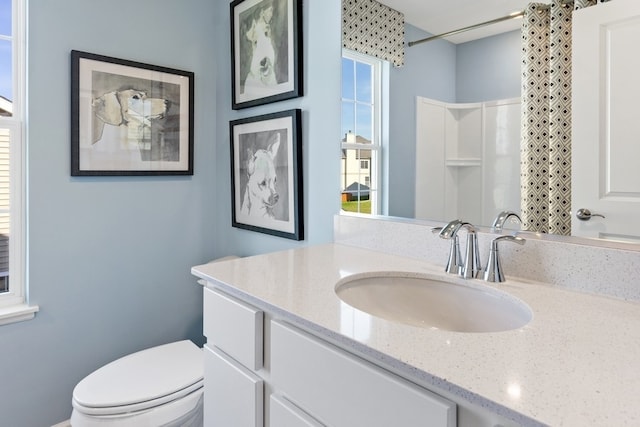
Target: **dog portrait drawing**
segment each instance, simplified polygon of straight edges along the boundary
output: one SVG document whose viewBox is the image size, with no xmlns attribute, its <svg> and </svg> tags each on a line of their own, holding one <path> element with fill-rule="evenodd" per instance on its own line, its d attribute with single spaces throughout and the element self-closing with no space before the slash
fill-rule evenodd
<svg viewBox="0 0 640 427">
<path fill-rule="evenodd" d="M 240 27 L 240 62 L 241 92 L 259 94 L 281 83 L 288 81 L 288 51 L 287 0 L 266 0 L 257 4 L 241 14 Z"/>
<path fill-rule="evenodd" d="M 129 152 L 141 161 L 180 161 L 179 144 L 179 132 L 180 124 L 176 112 L 179 108 L 179 87 L 174 84 L 94 71 L 92 78 L 92 92 L 91 105 L 92 113 L 90 147 L 96 150 L 118 150 Z"/>
<path fill-rule="evenodd" d="M 285 221 L 289 221 L 288 192 L 288 182 L 287 165 L 286 130 L 260 132 L 242 135 L 241 167 L 240 174 L 241 202 L 240 213 L 249 217 L 273 219 Z"/>
<path fill-rule="evenodd" d="M 149 98 L 144 91 L 133 89 L 125 89 L 106 93 L 92 100 L 93 120 L 93 136 L 92 140 L 94 144 L 102 138 L 105 125 L 119 126 L 124 125 L 128 127 L 131 138 L 141 142 L 144 138 L 146 131 L 149 136 L 152 120 L 164 118 L 169 106 L 169 101 L 161 98 Z"/>
</svg>

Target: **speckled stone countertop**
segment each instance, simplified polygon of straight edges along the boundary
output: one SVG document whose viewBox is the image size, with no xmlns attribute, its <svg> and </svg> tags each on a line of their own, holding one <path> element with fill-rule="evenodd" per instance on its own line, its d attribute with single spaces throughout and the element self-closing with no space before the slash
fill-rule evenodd
<svg viewBox="0 0 640 427">
<path fill-rule="evenodd" d="M 386 271 L 444 275 L 440 266 L 417 260 L 338 244 L 326 244 L 193 267 L 193 274 L 273 313 L 279 317 L 297 324 L 394 371 L 438 391 L 449 393 L 524 425 L 583 426 L 640 426 L 640 304 L 555 288 L 540 283 L 509 280 L 495 287 L 525 302 L 533 311 L 533 320 L 521 329 L 495 333 L 462 333 L 408 326 L 364 314 L 343 303 L 335 294 L 335 284 L 353 274 Z M 474 279 L 473 286 L 494 286 Z"/>
</svg>

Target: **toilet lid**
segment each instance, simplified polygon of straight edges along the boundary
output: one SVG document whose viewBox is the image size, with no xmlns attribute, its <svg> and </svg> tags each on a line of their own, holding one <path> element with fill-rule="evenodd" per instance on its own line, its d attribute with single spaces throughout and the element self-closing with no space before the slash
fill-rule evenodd
<svg viewBox="0 0 640 427">
<path fill-rule="evenodd" d="M 175 393 L 182 390 L 193 389 L 198 383 L 202 383 L 204 371 L 203 351 L 190 341 L 184 340 L 152 348 L 128 355 L 110 363 L 95 371 L 78 383 L 73 392 L 73 398 L 74 402 L 86 408 L 110 408 L 119 406 L 134 405 L 141 402 L 149 402 Z"/>
</svg>

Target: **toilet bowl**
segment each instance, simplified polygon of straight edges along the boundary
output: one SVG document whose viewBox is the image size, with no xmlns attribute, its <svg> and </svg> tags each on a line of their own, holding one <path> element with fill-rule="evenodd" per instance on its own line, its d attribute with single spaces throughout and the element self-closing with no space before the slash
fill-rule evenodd
<svg viewBox="0 0 640 427">
<path fill-rule="evenodd" d="M 190 341 L 186 340 L 155 347 L 125 356 L 102 367 L 90 374 L 78 383 L 73 392 L 72 404 L 73 408 L 70 422 L 73 427 L 113 426 L 118 427 L 139 427 L 143 426 L 156 427 L 201 427 L 203 423 L 203 377 L 204 371 L 202 350 Z"/>
</svg>

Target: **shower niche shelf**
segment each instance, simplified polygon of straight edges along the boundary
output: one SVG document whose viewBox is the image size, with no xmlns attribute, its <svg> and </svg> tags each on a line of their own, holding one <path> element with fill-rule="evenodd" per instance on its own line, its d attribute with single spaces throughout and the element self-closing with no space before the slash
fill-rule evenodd
<svg viewBox="0 0 640 427">
<path fill-rule="evenodd" d="M 482 166 L 482 158 L 447 158 L 444 164 L 448 167 L 477 167 Z"/>
<path fill-rule="evenodd" d="M 508 206 L 518 207 L 520 202 L 519 194 L 511 194 L 511 187 L 520 188 L 511 184 L 520 180 L 519 171 L 520 99 L 512 99 L 460 104 L 446 103 L 422 97 L 416 97 L 416 170 L 415 193 L 415 218 L 442 221 L 452 218 L 460 218 L 475 224 L 489 224 L 496 214 Z"/>
</svg>

